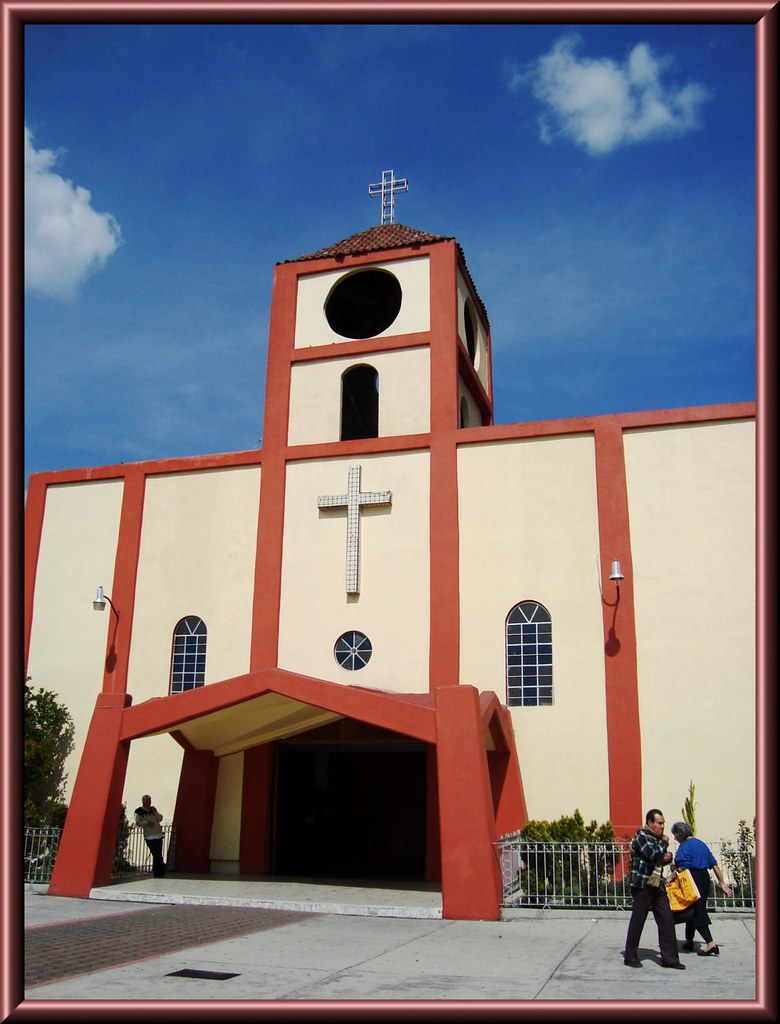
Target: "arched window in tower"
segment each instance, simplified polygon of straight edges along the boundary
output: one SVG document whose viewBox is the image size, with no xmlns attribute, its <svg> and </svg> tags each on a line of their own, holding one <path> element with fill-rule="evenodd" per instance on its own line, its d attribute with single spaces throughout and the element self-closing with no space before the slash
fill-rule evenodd
<svg viewBox="0 0 780 1024">
<path fill-rule="evenodd" d="M 472 363 L 476 365 L 477 349 L 477 336 L 476 315 L 470 299 L 466 299 L 463 310 L 464 318 L 464 326 L 466 346 Z"/>
<path fill-rule="evenodd" d="M 553 705 L 552 649 L 552 626 L 550 613 L 539 602 L 525 601 L 511 609 L 506 621 L 506 648 L 507 702 L 508 706 L 536 706 Z"/>
<path fill-rule="evenodd" d="M 170 690 L 171 694 L 182 692 L 204 685 L 207 637 L 207 629 L 202 619 L 196 616 L 187 616 L 178 623 L 174 631 L 171 667 Z"/>
<path fill-rule="evenodd" d="M 467 399 L 463 396 L 460 401 L 459 422 L 460 429 L 470 426 L 470 419 Z"/>
<path fill-rule="evenodd" d="M 379 376 L 376 370 L 368 365 L 359 365 L 351 368 L 342 375 L 341 414 L 341 441 L 378 437 L 379 419 Z"/>
</svg>

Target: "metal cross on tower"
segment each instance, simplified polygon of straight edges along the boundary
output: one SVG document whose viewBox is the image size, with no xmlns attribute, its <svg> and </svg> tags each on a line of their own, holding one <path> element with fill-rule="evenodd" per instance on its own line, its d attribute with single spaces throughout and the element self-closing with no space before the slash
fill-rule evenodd
<svg viewBox="0 0 780 1024">
<path fill-rule="evenodd" d="M 381 224 L 394 223 L 394 193 L 408 191 L 408 179 L 395 179 L 393 170 L 382 171 L 382 179 L 380 183 L 369 184 L 369 193 L 371 197 L 381 196 L 382 206 Z"/>
<path fill-rule="evenodd" d="M 361 466 L 349 466 L 348 479 L 348 494 L 322 496 L 318 497 L 318 509 L 347 507 L 347 530 L 346 553 L 345 587 L 347 594 L 357 594 L 360 590 L 359 562 L 360 558 L 360 510 L 362 505 L 392 505 L 392 495 L 391 491 L 373 492 L 361 492 L 360 488 Z"/>
</svg>

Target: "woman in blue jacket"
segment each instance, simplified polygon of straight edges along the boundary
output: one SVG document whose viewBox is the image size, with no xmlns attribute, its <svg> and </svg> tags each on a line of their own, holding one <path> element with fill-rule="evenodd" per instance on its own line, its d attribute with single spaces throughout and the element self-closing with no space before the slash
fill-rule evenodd
<svg viewBox="0 0 780 1024">
<path fill-rule="evenodd" d="M 674 858 L 674 864 L 677 871 L 689 869 L 700 893 L 700 898 L 694 905 L 694 917 L 685 923 L 685 938 L 683 949 L 689 951 L 693 950 L 694 933 L 698 930 L 705 942 L 704 948 L 697 952 L 699 956 L 718 956 L 720 951 L 714 941 L 709 927 L 711 921 L 707 911 L 707 901 L 711 886 L 709 870 L 712 869 L 724 894 L 729 898 L 734 894 L 725 882 L 716 860 L 708 846 L 694 836 L 690 827 L 685 822 L 677 822 L 672 827 L 671 831 L 679 846 Z"/>
</svg>

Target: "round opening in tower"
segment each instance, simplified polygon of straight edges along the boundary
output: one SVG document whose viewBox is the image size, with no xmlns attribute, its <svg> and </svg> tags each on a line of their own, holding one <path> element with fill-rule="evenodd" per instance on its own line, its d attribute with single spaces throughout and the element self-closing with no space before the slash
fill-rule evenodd
<svg viewBox="0 0 780 1024">
<path fill-rule="evenodd" d="M 397 317 L 401 307 L 402 295 L 400 284 L 394 275 L 388 271 L 373 268 L 354 272 L 341 279 L 333 288 L 325 303 L 325 314 L 329 325 L 333 331 L 343 337 L 354 339 L 363 339 L 375 336 L 387 329 Z"/>
</svg>

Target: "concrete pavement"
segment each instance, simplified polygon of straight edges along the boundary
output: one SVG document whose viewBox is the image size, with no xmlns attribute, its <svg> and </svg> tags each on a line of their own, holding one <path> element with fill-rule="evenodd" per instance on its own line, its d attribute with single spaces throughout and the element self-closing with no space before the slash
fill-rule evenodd
<svg viewBox="0 0 780 1024">
<path fill-rule="evenodd" d="M 622 955 L 628 916 L 621 912 L 509 911 L 501 922 L 442 921 L 440 894 L 432 888 L 394 890 L 379 886 L 268 880 L 254 885 L 237 879 L 188 879 L 171 877 L 94 890 L 90 900 L 49 897 L 44 887 L 28 887 L 25 895 L 26 1001 L 161 1000 L 260 1002 L 267 1010 L 269 1001 L 383 1001 L 476 1000 L 495 1005 L 553 1000 L 594 1001 L 705 1001 L 720 1004 L 756 1001 L 755 917 L 713 914 L 713 934 L 721 949 L 720 957 L 700 958 L 695 953 L 680 953 L 687 971 L 672 971 L 661 968 L 654 922 L 648 919 L 640 948 L 643 970 L 625 968 Z"/>
</svg>

